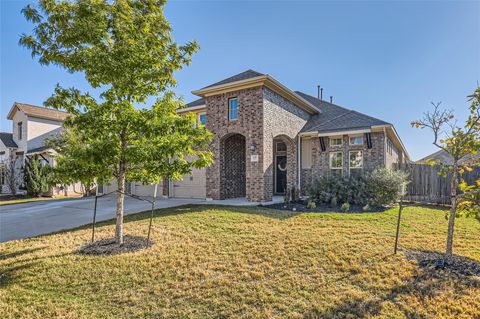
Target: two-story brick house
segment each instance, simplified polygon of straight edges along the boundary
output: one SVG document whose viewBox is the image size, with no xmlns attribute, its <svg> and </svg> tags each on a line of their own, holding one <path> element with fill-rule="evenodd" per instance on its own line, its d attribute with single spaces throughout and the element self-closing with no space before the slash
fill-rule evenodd
<svg viewBox="0 0 480 319">
<path fill-rule="evenodd" d="M 175 197 L 193 197 L 217 199 L 244 197 L 251 201 L 270 201 L 275 194 L 282 194 L 286 188 L 295 185 L 303 190 L 312 178 L 326 174 L 356 175 L 380 167 L 391 167 L 393 163 L 409 160 L 408 154 L 393 125 L 384 121 L 327 102 L 301 92 L 291 90 L 270 76 L 249 70 L 192 92 L 202 98 L 188 104 L 181 112 L 194 112 L 198 114 L 199 120 L 214 136 L 211 148 L 214 154 L 215 162 L 207 169 L 195 171 L 180 181 L 171 181 L 168 190 L 169 195 Z"/>
</svg>

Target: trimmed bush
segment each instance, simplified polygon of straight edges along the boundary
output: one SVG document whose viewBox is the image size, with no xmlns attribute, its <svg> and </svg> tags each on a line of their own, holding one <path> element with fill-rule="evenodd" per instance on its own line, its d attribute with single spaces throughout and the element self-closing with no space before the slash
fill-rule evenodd
<svg viewBox="0 0 480 319">
<path fill-rule="evenodd" d="M 370 195 L 370 204 L 377 206 L 384 206 L 394 204 L 401 195 L 402 185 L 407 182 L 408 175 L 401 171 L 383 168 L 379 168 L 366 176 L 367 188 Z"/>
<path fill-rule="evenodd" d="M 346 202 L 357 205 L 366 205 L 368 198 L 367 189 L 365 181 L 363 178 L 354 178 L 338 176 L 323 176 L 314 180 L 307 188 L 307 192 L 310 197 L 310 199 L 318 203 L 330 204 L 335 207 L 339 203 L 344 203 Z"/>
<path fill-rule="evenodd" d="M 347 203 L 364 207 L 377 206 L 384 206 L 392 204 L 399 198 L 402 184 L 407 182 L 407 175 L 400 171 L 396 171 L 384 168 L 380 168 L 370 173 L 364 175 L 366 176 L 357 178 L 342 176 L 323 176 L 314 180 L 307 187 L 307 192 L 311 201 L 318 203 L 328 204 L 334 207 L 341 203 Z"/>
</svg>

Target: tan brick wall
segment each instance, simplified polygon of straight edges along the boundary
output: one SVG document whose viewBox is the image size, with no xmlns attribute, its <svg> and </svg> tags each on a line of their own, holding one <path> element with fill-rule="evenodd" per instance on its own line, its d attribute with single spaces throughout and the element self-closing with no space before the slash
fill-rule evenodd
<svg viewBox="0 0 480 319">
<path fill-rule="evenodd" d="M 289 188 L 298 184 L 297 147 L 297 136 L 305 124 L 308 120 L 310 116 L 307 112 L 299 108 L 278 94 L 267 88 L 264 88 L 264 129 L 264 167 L 265 199 L 270 200 L 273 193 L 274 175 L 274 139 L 279 139 L 285 142 L 287 146 L 287 187 Z"/>
<path fill-rule="evenodd" d="M 211 147 L 215 162 L 207 170 L 207 198 L 220 199 L 226 198 L 226 193 L 222 188 L 221 177 L 222 163 L 224 155 L 223 145 L 225 138 L 235 134 L 240 134 L 245 137 L 246 167 L 246 196 L 249 201 L 267 201 L 271 200 L 273 193 L 274 138 L 283 139 L 287 145 L 287 184 L 291 186 L 297 183 L 297 160 L 296 137 L 308 119 L 310 115 L 276 93 L 266 88 L 258 87 L 238 91 L 226 93 L 206 98 L 207 116 L 207 122 L 206 126 L 214 135 Z M 238 119 L 234 121 L 228 121 L 228 98 L 238 97 Z M 258 155 L 258 162 L 251 162 L 251 155 Z"/>
<path fill-rule="evenodd" d="M 206 98 L 207 116 L 206 126 L 214 135 L 211 145 L 211 150 L 214 155 L 214 163 L 207 170 L 206 175 L 207 198 L 220 199 L 225 199 L 225 194 L 221 188 L 220 178 L 221 174 L 221 163 L 223 160 L 223 155 L 221 151 L 221 143 L 223 143 L 226 137 L 236 134 L 240 134 L 245 137 L 246 167 L 246 196 L 249 200 L 256 201 L 264 201 L 263 164 L 263 95 L 261 86 L 238 91 L 226 93 Z M 238 98 L 238 119 L 235 121 L 229 121 L 228 116 L 228 99 L 234 97 Z M 258 155 L 258 162 L 251 162 L 251 155 Z"/>
</svg>

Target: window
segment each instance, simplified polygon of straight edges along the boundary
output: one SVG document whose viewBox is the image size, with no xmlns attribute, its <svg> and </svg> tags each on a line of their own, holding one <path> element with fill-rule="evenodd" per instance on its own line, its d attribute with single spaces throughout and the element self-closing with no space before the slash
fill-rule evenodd
<svg viewBox="0 0 480 319">
<path fill-rule="evenodd" d="M 328 140 L 330 140 L 330 146 L 342 146 L 343 142 L 342 137 L 332 137 Z"/>
<path fill-rule="evenodd" d="M 359 169 L 363 168 L 363 156 L 362 151 L 353 151 L 349 152 L 349 168 L 352 169 Z"/>
<path fill-rule="evenodd" d="M 350 177 L 357 178 L 362 176 L 363 172 L 363 155 L 362 151 L 352 151 L 350 152 L 349 153 L 349 173 Z"/>
<path fill-rule="evenodd" d="M 343 167 L 343 153 L 341 152 L 334 152 L 330 153 L 330 168 L 334 170 L 341 170 Z"/>
<path fill-rule="evenodd" d="M 201 113 L 199 116 L 198 122 L 202 125 L 205 126 L 206 124 L 206 113 Z"/>
<path fill-rule="evenodd" d="M 17 134 L 19 140 L 23 139 L 22 138 L 22 122 L 19 122 L 17 125 L 17 130 L 18 128 L 17 132 L 18 136 Z"/>
<path fill-rule="evenodd" d="M 396 154 L 396 151 L 392 141 L 389 139 L 387 139 L 387 150 L 388 154 L 393 155 L 394 151 Z"/>
<path fill-rule="evenodd" d="M 283 153 L 287 151 L 287 147 L 285 143 L 281 141 L 277 142 L 276 143 L 276 153 Z"/>
<path fill-rule="evenodd" d="M 350 142 L 350 145 L 363 145 L 363 136 L 361 135 L 357 136 L 352 136 L 349 138 Z"/>
<path fill-rule="evenodd" d="M 237 120 L 238 116 L 238 98 L 232 98 L 228 100 L 229 108 L 229 120 L 232 121 Z"/>
</svg>

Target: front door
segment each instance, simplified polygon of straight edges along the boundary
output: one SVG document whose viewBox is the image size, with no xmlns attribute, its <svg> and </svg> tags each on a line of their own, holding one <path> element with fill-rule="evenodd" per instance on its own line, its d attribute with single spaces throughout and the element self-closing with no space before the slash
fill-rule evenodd
<svg viewBox="0 0 480 319">
<path fill-rule="evenodd" d="M 280 194 L 285 193 L 287 184 L 287 157 L 283 155 L 279 156 L 276 156 L 276 176 L 275 193 Z"/>
</svg>

